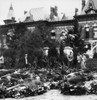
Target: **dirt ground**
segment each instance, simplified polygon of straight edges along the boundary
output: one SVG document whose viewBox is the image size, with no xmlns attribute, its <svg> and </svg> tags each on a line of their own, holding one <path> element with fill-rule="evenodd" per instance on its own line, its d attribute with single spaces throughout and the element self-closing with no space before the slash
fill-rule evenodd
<svg viewBox="0 0 97 100">
<path fill-rule="evenodd" d="M 49 91 L 43 95 L 31 97 L 24 98 L 18 99 L 13 99 L 9 98 L 5 99 L 0 99 L 1 100 L 97 100 L 97 95 L 90 95 L 76 96 L 68 96 L 60 94 L 60 91 L 58 90 L 51 90 Z"/>
</svg>

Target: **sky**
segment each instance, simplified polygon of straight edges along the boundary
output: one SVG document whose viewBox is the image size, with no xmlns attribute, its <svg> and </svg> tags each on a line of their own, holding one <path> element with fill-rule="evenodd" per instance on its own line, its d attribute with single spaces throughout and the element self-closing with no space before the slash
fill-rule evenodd
<svg viewBox="0 0 97 100">
<path fill-rule="evenodd" d="M 81 3 L 82 5 L 81 1 L 83 0 L 0 0 L 0 25 L 5 23 L 3 23 L 3 20 L 7 19 L 7 15 L 8 15 L 9 8 L 11 4 L 12 3 L 14 11 L 14 14 L 17 20 L 23 16 L 24 15 L 24 11 L 28 11 L 32 8 L 36 8 L 43 7 L 49 10 L 50 10 L 50 7 L 53 6 L 58 6 L 58 13 L 65 13 L 66 16 L 73 16 L 75 11 L 75 8 L 78 8 L 79 10 L 79 14 L 81 10 Z"/>
</svg>

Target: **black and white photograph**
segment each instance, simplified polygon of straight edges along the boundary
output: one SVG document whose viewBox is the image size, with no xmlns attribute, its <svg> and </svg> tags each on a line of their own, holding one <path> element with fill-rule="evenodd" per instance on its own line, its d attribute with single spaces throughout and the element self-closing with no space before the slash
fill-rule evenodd
<svg viewBox="0 0 97 100">
<path fill-rule="evenodd" d="M 97 0 L 0 0 L 0 100 L 97 100 Z"/>
</svg>

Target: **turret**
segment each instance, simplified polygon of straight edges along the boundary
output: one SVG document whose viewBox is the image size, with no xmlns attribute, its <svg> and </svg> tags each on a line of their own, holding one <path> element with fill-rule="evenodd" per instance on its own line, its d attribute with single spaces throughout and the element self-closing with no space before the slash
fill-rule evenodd
<svg viewBox="0 0 97 100">
<path fill-rule="evenodd" d="M 85 0 L 82 0 L 82 11 L 84 9 L 86 2 Z"/>
<path fill-rule="evenodd" d="M 11 5 L 9 9 L 8 15 L 6 20 L 3 21 L 5 22 L 3 23 L 8 24 L 16 22 L 14 14 L 14 10 L 12 4 Z"/>
</svg>

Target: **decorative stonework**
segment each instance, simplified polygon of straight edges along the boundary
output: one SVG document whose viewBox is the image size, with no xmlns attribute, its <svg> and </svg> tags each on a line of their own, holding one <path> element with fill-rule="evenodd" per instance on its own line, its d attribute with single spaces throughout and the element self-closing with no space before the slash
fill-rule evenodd
<svg viewBox="0 0 97 100">
<path fill-rule="evenodd" d="M 55 30 L 56 34 L 61 34 L 62 30 L 67 31 L 73 29 L 73 26 L 56 26 L 58 27 L 53 27 L 53 30 Z"/>
<path fill-rule="evenodd" d="M 79 22 L 80 25 L 84 27 L 96 26 L 95 25 L 97 26 L 97 20 L 93 20 L 95 21 L 87 21 Z"/>
</svg>

